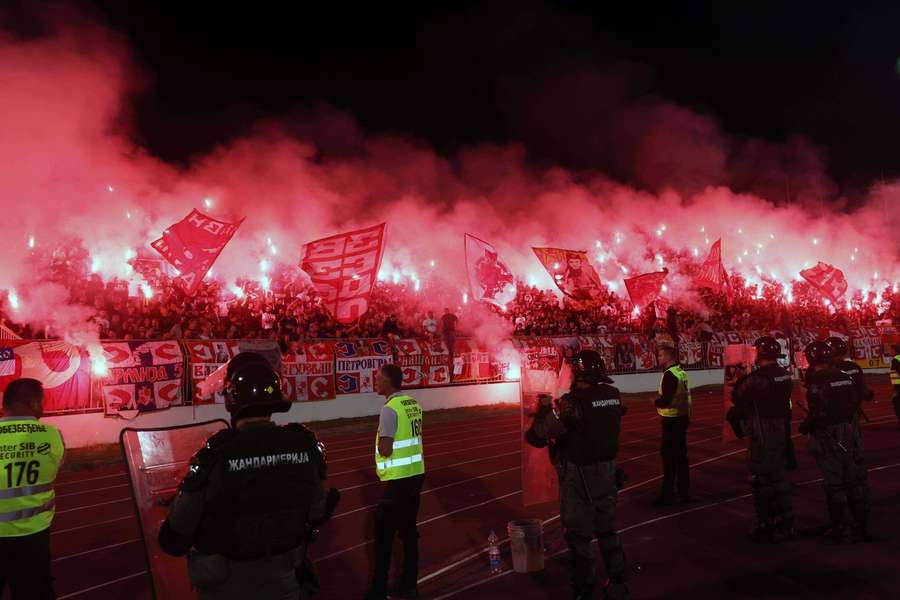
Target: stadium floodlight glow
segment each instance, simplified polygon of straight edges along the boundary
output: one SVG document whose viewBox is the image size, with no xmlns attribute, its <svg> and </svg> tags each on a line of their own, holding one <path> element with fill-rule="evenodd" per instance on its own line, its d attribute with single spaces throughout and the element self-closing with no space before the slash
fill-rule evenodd
<svg viewBox="0 0 900 600">
<path fill-rule="evenodd" d="M 212 208 L 213 204 L 213 199 L 209 197 L 205 197 L 203 201 L 206 208 Z"/>
</svg>

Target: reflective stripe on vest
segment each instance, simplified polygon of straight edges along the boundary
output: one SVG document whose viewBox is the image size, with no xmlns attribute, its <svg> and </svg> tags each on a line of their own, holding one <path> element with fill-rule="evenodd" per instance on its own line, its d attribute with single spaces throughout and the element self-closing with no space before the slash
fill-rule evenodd
<svg viewBox="0 0 900 600">
<path fill-rule="evenodd" d="M 890 374 L 890 380 L 892 385 L 896 386 L 900 386 L 900 373 L 898 373 L 891 367 Z M 894 356 L 893 361 L 897 361 L 900 362 L 900 355 L 896 355 L 898 356 Z"/>
<path fill-rule="evenodd" d="M 657 409 L 659 415 L 665 417 L 689 416 L 691 414 L 692 400 L 687 375 L 680 365 L 675 365 L 666 370 L 671 373 L 678 379 L 678 384 L 676 392 L 671 404 L 667 407 Z M 662 380 L 665 376 L 665 372 L 659 383 L 658 394 L 662 396 Z"/>
<path fill-rule="evenodd" d="M 397 413 L 397 431 L 393 437 L 392 452 L 390 457 L 382 457 L 378 450 L 379 435 L 376 435 L 375 462 L 377 475 L 381 481 L 386 481 L 410 477 L 424 473 L 423 445 L 421 436 L 422 426 L 422 411 L 420 406 L 412 397 L 404 395 L 395 395 L 385 405 Z"/>
<path fill-rule="evenodd" d="M 31 419 L 0 420 L 0 537 L 18 537 L 38 533 L 50 527 L 55 511 L 55 492 L 53 487 L 64 452 L 62 439 L 56 427 Z"/>
</svg>

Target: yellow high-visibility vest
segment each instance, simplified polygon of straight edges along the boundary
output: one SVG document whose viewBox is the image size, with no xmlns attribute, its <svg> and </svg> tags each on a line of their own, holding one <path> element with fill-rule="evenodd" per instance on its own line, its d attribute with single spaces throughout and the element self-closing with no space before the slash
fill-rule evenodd
<svg viewBox="0 0 900 600">
<path fill-rule="evenodd" d="M 64 444 L 59 431 L 54 427 L 34 419 L 16 419 L 0 420 L 0 537 L 18 537 L 38 533 L 50 527 L 55 511 L 55 492 L 53 487 L 64 453 Z"/>
<path fill-rule="evenodd" d="M 892 369 L 890 371 L 890 380 L 892 385 L 896 386 L 900 386 L 900 375 Z M 897 355 L 892 359 L 900 362 L 900 355 Z"/>
<path fill-rule="evenodd" d="M 687 375 L 680 365 L 675 365 L 666 370 L 671 373 L 678 379 L 678 385 L 676 393 L 669 407 L 657 408 L 658 414 L 663 417 L 668 417 L 689 416 L 691 413 L 692 401 Z M 658 394 L 662 396 L 662 377 L 658 389 Z"/>
<path fill-rule="evenodd" d="M 415 399 L 406 395 L 395 395 L 385 405 L 397 412 L 398 422 L 397 431 L 393 438 L 393 450 L 390 457 L 382 457 L 378 450 L 379 434 L 376 434 L 375 461 L 377 474 L 381 481 L 386 481 L 410 477 L 425 473 L 422 438 L 422 409 Z"/>
</svg>

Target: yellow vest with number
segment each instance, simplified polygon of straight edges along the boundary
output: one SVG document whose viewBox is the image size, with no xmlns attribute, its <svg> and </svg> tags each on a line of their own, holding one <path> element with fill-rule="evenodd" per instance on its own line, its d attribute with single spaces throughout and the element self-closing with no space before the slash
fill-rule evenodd
<svg viewBox="0 0 900 600">
<path fill-rule="evenodd" d="M 378 450 L 379 434 L 376 434 L 376 444 L 375 455 L 376 471 L 381 481 L 386 481 L 410 477 L 424 473 L 424 463 L 422 437 L 422 410 L 416 400 L 409 396 L 403 395 L 395 395 L 385 405 L 395 411 L 397 415 L 397 430 L 393 438 L 393 450 L 390 457 L 382 457 Z"/>
<path fill-rule="evenodd" d="M 890 380 L 892 385 L 896 386 L 900 386 L 900 375 L 891 367 L 890 374 Z M 898 356 L 894 356 L 893 360 L 900 362 L 900 355 L 896 355 Z"/>
<path fill-rule="evenodd" d="M 680 365 L 674 365 L 665 371 L 670 372 L 677 378 L 678 382 L 677 390 L 671 404 L 667 407 L 661 408 L 657 408 L 658 414 L 663 417 L 668 417 L 689 416 L 691 413 L 692 400 L 687 375 Z M 662 396 L 662 380 L 666 374 L 664 373 L 659 385 L 658 394 Z"/>
<path fill-rule="evenodd" d="M 0 537 L 18 537 L 38 533 L 50 527 L 55 511 L 55 494 L 53 486 L 64 452 L 63 440 L 58 430 L 52 426 L 33 419 L 0 420 Z"/>
</svg>

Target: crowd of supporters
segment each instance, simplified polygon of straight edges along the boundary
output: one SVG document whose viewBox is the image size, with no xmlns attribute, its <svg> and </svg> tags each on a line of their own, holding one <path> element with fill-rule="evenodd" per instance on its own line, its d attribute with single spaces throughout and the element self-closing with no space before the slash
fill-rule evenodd
<svg viewBox="0 0 900 600">
<path fill-rule="evenodd" d="M 836 309 L 827 305 L 817 291 L 798 281 L 791 285 L 790 296 L 780 283 L 748 285 L 739 276 L 732 277 L 730 294 L 701 290 L 671 305 L 656 304 L 636 309 L 626 297 L 607 289 L 595 300 L 585 304 L 558 297 L 557 293 L 518 283 L 516 298 L 503 308 L 470 301 L 466 292 L 433 283 L 403 279 L 379 281 L 372 294 L 367 312 L 353 324 L 340 324 L 331 317 L 315 291 L 288 269 L 272 275 L 265 288 L 256 280 L 225 286 L 214 280 L 204 281 L 195 295 L 186 296 L 175 281 L 158 269 L 141 274 L 146 283 L 141 286 L 113 278 L 104 282 L 99 275 L 80 276 L 64 270 L 54 278 L 68 289 L 70 303 L 93 308 L 93 321 L 102 339 L 276 339 L 286 348 L 303 340 L 320 338 L 427 337 L 452 340 L 458 332 L 465 335 L 486 322 L 504 323 L 507 334 L 531 336 L 640 332 L 653 337 L 657 332 L 692 334 L 702 339 L 715 331 L 775 329 L 786 332 L 823 327 L 844 330 L 900 317 L 900 296 L 889 286 L 847 299 Z M 59 335 L 37 323 L 18 323 L 8 301 L 0 306 L 0 320 L 10 330 L 25 339 L 39 339 Z"/>
</svg>

